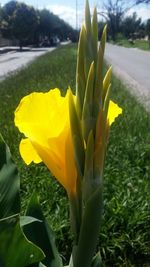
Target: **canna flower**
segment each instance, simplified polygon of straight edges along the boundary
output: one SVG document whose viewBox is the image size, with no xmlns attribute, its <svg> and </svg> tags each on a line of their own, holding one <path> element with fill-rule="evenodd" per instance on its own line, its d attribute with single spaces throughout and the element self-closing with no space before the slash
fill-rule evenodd
<svg viewBox="0 0 150 267">
<path fill-rule="evenodd" d="M 61 97 L 59 89 L 56 88 L 46 93 L 38 93 L 34 92 L 24 97 L 21 101 L 15 112 L 15 124 L 19 129 L 27 138 L 21 140 L 20 147 L 20 153 L 22 157 L 26 164 L 30 164 L 31 162 L 38 163 L 43 161 L 48 168 L 52 173 L 64 187 L 68 193 L 74 193 L 76 189 L 76 169 L 73 154 L 73 145 L 71 139 L 70 127 L 69 118 L 69 89 L 65 97 Z"/>
<path fill-rule="evenodd" d="M 26 138 L 21 140 L 19 150 L 20 148 L 20 153 L 24 161 L 28 166 L 31 162 L 38 163 L 43 162 L 57 179 L 63 186 L 69 194 L 74 194 L 76 191 L 76 184 L 77 174 L 75 161 L 74 156 L 74 151 L 71 133 L 69 113 L 69 96 L 72 94 L 69 88 L 64 98 L 60 93 L 59 89 L 56 88 L 44 93 L 35 92 L 23 97 L 15 112 L 15 124 L 19 129 L 20 132 L 24 134 Z M 115 119 L 122 111 L 116 104 L 110 101 L 108 112 L 108 120 L 110 126 Z"/>
</svg>

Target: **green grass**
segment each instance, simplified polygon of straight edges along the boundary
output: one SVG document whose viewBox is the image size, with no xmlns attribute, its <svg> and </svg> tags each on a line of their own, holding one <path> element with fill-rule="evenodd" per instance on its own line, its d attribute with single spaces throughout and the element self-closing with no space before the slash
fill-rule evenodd
<svg viewBox="0 0 150 267">
<path fill-rule="evenodd" d="M 150 45 L 148 41 L 142 40 L 135 40 L 133 44 L 126 39 L 120 39 L 115 42 L 112 42 L 115 44 L 130 48 L 138 48 L 143 50 L 150 51 Z"/>
<path fill-rule="evenodd" d="M 105 166 L 104 183 L 104 202 L 103 221 L 99 238 L 99 244 L 105 267 L 115 266 L 124 267 L 146 267 L 150 266 L 150 180 L 150 142 L 150 124 L 149 115 L 143 108 L 127 91 L 120 81 L 113 77 L 112 80 L 112 99 L 118 103 L 123 109 L 123 115 L 118 118 L 116 122 L 111 128 L 110 139 Z M 58 87 L 64 92 L 69 85 L 75 90 L 76 49 L 73 44 L 69 46 L 60 48 L 53 52 L 39 58 L 24 70 L 0 83 L 0 131 L 10 147 L 11 151 L 20 171 L 21 181 L 22 211 L 24 211 L 33 191 L 37 191 L 45 214 L 48 218 L 56 234 L 58 247 L 65 263 L 67 263 L 71 250 L 71 236 L 69 230 L 69 212 L 66 194 L 64 190 L 49 173 L 43 164 L 37 165 L 25 166 L 19 155 L 18 146 L 21 135 L 15 127 L 13 122 L 14 116 L 14 111 L 22 97 L 33 91 L 46 91 L 51 88 Z"/>
</svg>

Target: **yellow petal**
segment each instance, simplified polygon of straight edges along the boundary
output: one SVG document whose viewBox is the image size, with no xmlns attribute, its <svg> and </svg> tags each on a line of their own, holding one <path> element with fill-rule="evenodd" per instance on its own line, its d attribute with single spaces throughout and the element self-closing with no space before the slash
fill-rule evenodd
<svg viewBox="0 0 150 267">
<path fill-rule="evenodd" d="M 108 112 L 107 117 L 109 121 L 109 125 L 111 125 L 120 114 L 122 114 L 122 110 L 117 104 L 112 101 L 110 101 L 109 104 Z"/>
<path fill-rule="evenodd" d="M 38 152 L 41 158 L 44 163 L 52 173 L 63 186 L 67 189 L 67 186 L 65 182 L 63 181 L 65 180 L 64 175 L 64 162 L 60 162 L 55 153 L 48 148 L 43 146 L 38 143 L 35 143 L 34 141 L 33 145 Z"/>
<path fill-rule="evenodd" d="M 21 156 L 27 165 L 28 165 L 33 161 L 35 163 L 40 163 L 42 161 L 38 154 L 37 153 L 32 144 L 28 138 L 24 139 L 22 139 L 20 143 L 19 148 Z"/>
<path fill-rule="evenodd" d="M 59 89 L 55 89 L 45 93 L 33 93 L 23 98 L 15 112 L 15 123 L 18 128 L 30 141 L 31 146 L 28 143 L 25 149 L 25 142 L 23 150 L 21 148 L 21 154 L 27 164 L 28 164 L 33 160 L 36 164 L 38 161 L 37 157 L 35 161 L 35 150 L 40 158 L 46 165 L 53 174 L 58 180 L 65 188 L 69 192 L 75 192 L 76 182 L 76 170 L 74 158 L 72 139 L 67 137 L 70 136 L 69 106 L 69 89 L 67 92 L 66 97 L 61 97 Z M 66 153 L 68 153 L 68 160 L 67 162 Z M 68 165 L 70 161 L 70 166 Z"/>
<path fill-rule="evenodd" d="M 42 142 L 46 142 L 44 137 L 46 132 L 47 139 L 50 138 L 55 137 L 60 134 L 64 127 L 69 116 L 68 111 L 67 100 L 68 96 L 64 97 L 61 97 L 59 89 L 56 88 L 46 93 L 38 93 L 34 92 L 29 95 L 24 97 L 21 101 L 15 112 L 15 125 L 19 128 L 20 132 L 24 133 L 28 137 L 33 140 L 39 140 Z M 36 136 L 34 135 L 36 131 Z"/>
<path fill-rule="evenodd" d="M 68 134 L 66 131 L 66 135 L 64 139 L 63 137 L 64 133 L 62 133 L 58 138 L 57 136 L 57 140 L 52 139 L 48 141 L 50 145 L 48 148 L 40 145 L 40 144 L 33 142 L 33 145 L 38 152 L 42 160 L 48 168 L 57 179 L 64 187 L 67 191 L 68 192 L 70 192 L 75 193 L 76 187 L 76 178 L 77 174 L 76 173 L 76 169 L 74 160 L 73 147 L 72 141 L 68 138 Z"/>
</svg>

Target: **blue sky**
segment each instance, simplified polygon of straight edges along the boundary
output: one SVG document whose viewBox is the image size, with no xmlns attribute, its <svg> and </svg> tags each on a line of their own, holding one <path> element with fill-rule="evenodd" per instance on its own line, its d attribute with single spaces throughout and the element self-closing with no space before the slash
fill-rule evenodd
<svg viewBox="0 0 150 267">
<path fill-rule="evenodd" d="M 84 5 L 85 1 L 83 0 L 21 0 L 22 1 L 17 0 L 20 2 L 24 2 L 27 4 L 32 5 L 37 8 L 39 9 L 46 8 L 48 9 L 58 16 L 66 21 L 71 25 L 76 28 L 76 1 L 77 1 L 78 5 L 78 18 L 77 23 L 79 28 L 80 27 L 84 19 Z M 150 5 L 139 5 L 139 6 L 135 8 L 135 7 L 130 10 L 128 14 L 132 14 L 135 10 L 137 12 L 138 16 L 142 18 L 143 21 L 149 18 L 150 18 Z M 90 5 L 91 9 L 93 8 L 95 4 L 98 6 L 99 10 L 102 8 L 102 3 L 105 1 L 99 0 L 89 0 Z M 0 4 L 3 5 L 9 1 L 7 0 L 0 0 Z"/>
</svg>

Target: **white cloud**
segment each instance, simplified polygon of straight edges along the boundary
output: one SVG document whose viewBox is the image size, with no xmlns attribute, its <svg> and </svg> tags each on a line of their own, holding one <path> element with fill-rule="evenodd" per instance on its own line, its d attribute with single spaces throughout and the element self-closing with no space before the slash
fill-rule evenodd
<svg viewBox="0 0 150 267">
<path fill-rule="evenodd" d="M 78 30 L 80 28 L 84 21 L 84 6 L 80 7 L 78 7 L 77 15 L 77 19 L 76 16 L 76 8 L 73 8 L 69 6 L 56 4 L 51 4 L 53 5 L 49 5 L 45 7 L 52 12 L 56 15 L 57 15 L 62 19 L 68 23 L 75 29 L 77 25 Z M 93 12 L 93 8 L 91 8 L 91 15 Z"/>
<path fill-rule="evenodd" d="M 50 5 L 47 5 L 46 8 L 58 16 L 69 24 L 74 28 L 76 28 L 76 9 L 72 7 L 65 5 L 54 4 Z M 146 19 L 150 18 L 150 6 L 146 5 L 144 6 L 139 6 L 132 8 L 128 11 L 127 15 L 132 15 L 134 11 L 135 12 L 137 13 L 138 17 L 142 17 L 142 21 L 148 20 Z M 83 6 L 79 8 L 77 14 L 77 24 L 78 28 L 80 28 L 84 20 L 84 8 Z M 99 19 L 103 19 L 103 17 L 102 16 L 98 16 Z M 101 9 L 102 8 L 98 8 L 99 13 Z M 91 14 L 93 11 L 93 9 L 91 9 Z"/>
<path fill-rule="evenodd" d="M 136 12 L 138 17 L 139 17 L 141 18 L 143 22 L 150 18 L 150 6 L 146 5 L 148 6 L 141 6 L 140 8 L 140 6 L 133 8 L 132 8 L 128 11 L 127 15 L 132 15 L 134 11 L 135 12 Z"/>
<path fill-rule="evenodd" d="M 62 5 L 54 4 L 53 5 L 49 5 L 45 7 L 52 12 L 57 15 L 62 19 L 72 26 L 72 27 L 76 28 L 76 9 L 75 9 L 71 7 Z M 78 28 L 80 27 L 83 21 L 83 14 L 84 14 L 83 10 L 78 10 L 77 15 L 77 24 Z"/>
</svg>

